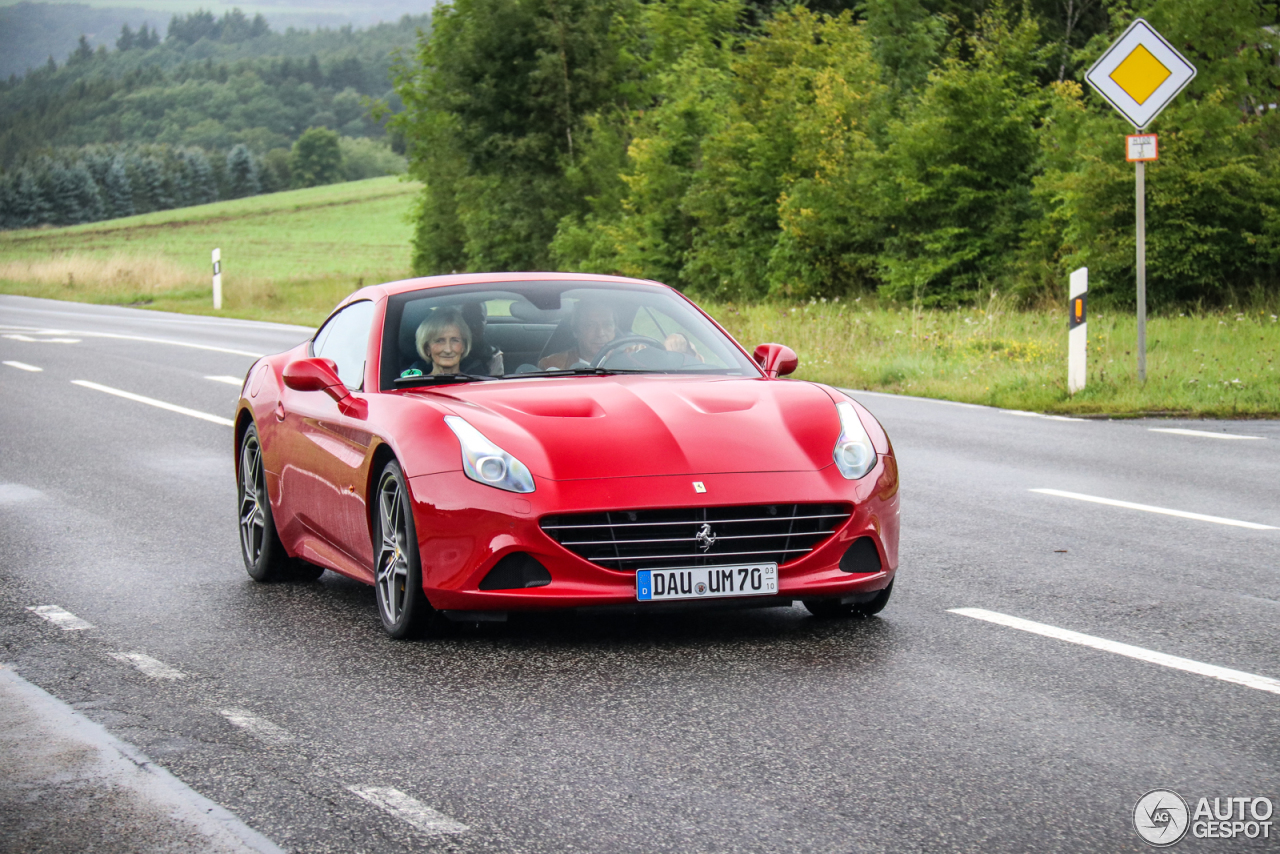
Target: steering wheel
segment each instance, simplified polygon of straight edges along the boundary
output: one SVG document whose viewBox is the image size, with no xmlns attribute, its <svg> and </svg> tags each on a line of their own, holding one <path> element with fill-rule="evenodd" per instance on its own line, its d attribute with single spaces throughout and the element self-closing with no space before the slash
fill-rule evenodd
<svg viewBox="0 0 1280 854">
<path fill-rule="evenodd" d="M 597 368 L 615 351 L 623 347 L 636 344 L 643 344 L 665 350 L 663 343 L 653 338 L 642 335 L 630 335 L 615 339 L 605 345 L 590 363 L 591 368 Z"/>
</svg>

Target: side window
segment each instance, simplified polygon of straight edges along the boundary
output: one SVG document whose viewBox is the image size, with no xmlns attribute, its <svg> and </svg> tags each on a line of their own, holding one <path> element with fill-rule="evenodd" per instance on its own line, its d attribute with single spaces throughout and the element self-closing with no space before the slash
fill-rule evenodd
<svg viewBox="0 0 1280 854">
<path fill-rule="evenodd" d="M 317 334 L 313 344 L 313 356 L 332 359 L 337 366 L 339 377 L 350 390 L 361 390 L 374 306 L 371 301 L 361 301 L 348 306 L 332 317 Z"/>
</svg>

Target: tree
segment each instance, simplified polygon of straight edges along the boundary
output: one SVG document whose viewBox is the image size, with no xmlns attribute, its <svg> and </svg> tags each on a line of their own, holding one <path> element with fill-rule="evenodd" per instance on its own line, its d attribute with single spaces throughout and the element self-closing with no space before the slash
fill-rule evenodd
<svg viewBox="0 0 1280 854">
<path fill-rule="evenodd" d="M 396 124 L 411 139 L 411 170 L 426 184 L 414 263 L 421 272 L 471 268 L 504 270 L 547 268 L 552 262 L 548 247 L 562 217 L 583 211 L 583 196 L 574 193 L 566 174 L 579 160 L 588 115 L 609 104 L 620 104 L 628 91 L 635 95 L 636 57 L 623 49 L 624 34 L 637 15 L 635 0 L 460 0 L 437 9 L 431 34 L 420 41 L 418 55 L 398 73 L 397 89 L 407 108 Z"/>
<path fill-rule="evenodd" d="M 106 217 L 115 218 L 133 215 L 134 210 L 132 189 L 122 156 L 117 155 L 111 159 L 110 164 L 104 174 L 101 189 Z"/>
<path fill-rule="evenodd" d="M 338 134 L 328 129 L 313 127 L 303 133 L 294 144 L 288 163 L 292 185 L 296 188 L 329 184 L 342 180 L 342 158 Z"/>
<path fill-rule="evenodd" d="M 30 228 L 49 221 L 51 212 L 43 191 L 34 174 L 28 168 L 22 167 L 9 175 L 9 228 Z"/>
<path fill-rule="evenodd" d="M 103 205 L 98 189 L 87 169 L 79 163 L 69 165 L 58 162 L 47 163 L 44 171 L 45 197 L 49 204 L 52 222 L 60 226 L 95 221 L 103 218 Z"/>
<path fill-rule="evenodd" d="M 212 166 L 204 151 L 198 148 L 189 148 L 186 152 L 187 162 L 190 168 L 190 204 L 204 204 L 213 202 L 218 199 L 217 180 Z"/>
<path fill-rule="evenodd" d="M 77 47 L 68 58 L 68 64 L 74 64 L 86 61 L 93 57 L 93 50 L 89 44 L 86 36 L 82 34 L 79 39 Z"/>
<path fill-rule="evenodd" d="M 239 198 L 258 194 L 261 190 L 256 160 L 246 145 L 240 144 L 232 148 L 226 159 L 228 198 Z"/>
<path fill-rule="evenodd" d="M 119 51 L 127 51 L 133 49 L 136 43 L 135 34 L 126 22 L 122 27 L 120 36 L 116 39 L 116 46 Z"/>
</svg>

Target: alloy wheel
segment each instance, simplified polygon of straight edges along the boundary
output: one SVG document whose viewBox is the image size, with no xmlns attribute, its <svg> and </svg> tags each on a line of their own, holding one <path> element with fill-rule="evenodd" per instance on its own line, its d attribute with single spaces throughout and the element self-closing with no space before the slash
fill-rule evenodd
<svg viewBox="0 0 1280 854">
<path fill-rule="evenodd" d="M 390 473 L 385 473 L 378 490 L 381 541 L 379 547 L 375 579 L 379 607 L 387 624 L 392 625 L 399 623 L 406 607 L 408 587 L 409 569 L 407 558 L 407 543 L 408 539 L 400 481 Z"/>
<path fill-rule="evenodd" d="M 257 564 L 262 554 L 265 536 L 265 519 L 261 503 L 264 497 L 261 493 L 263 478 L 261 454 L 261 448 L 256 435 L 250 434 L 243 443 L 240 456 L 240 482 L 241 490 L 239 512 L 239 529 L 242 548 L 246 560 L 251 566 Z"/>
</svg>

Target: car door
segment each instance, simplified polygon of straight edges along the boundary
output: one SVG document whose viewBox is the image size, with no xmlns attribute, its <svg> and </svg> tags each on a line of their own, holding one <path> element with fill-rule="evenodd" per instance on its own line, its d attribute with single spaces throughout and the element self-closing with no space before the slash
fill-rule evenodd
<svg viewBox="0 0 1280 854">
<path fill-rule="evenodd" d="M 283 493 L 287 498 L 293 515 L 307 530 L 367 568 L 372 560 L 364 495 L 372 434 L 356 407 L 342 407 L 326 392 L 302 392 L 285 388 L 282 401 L 285 412 L 284 431 L 292 436 L 290 459 L 281 474 Z M 312 356 L 333 360 L 340 378 L 356 400 L 362 399 L 366 360 L 374 315 L 374 302 L 362 301 L 350 304 L 332 316 L 318 332 L 311 345 Z"/>
</svg>

